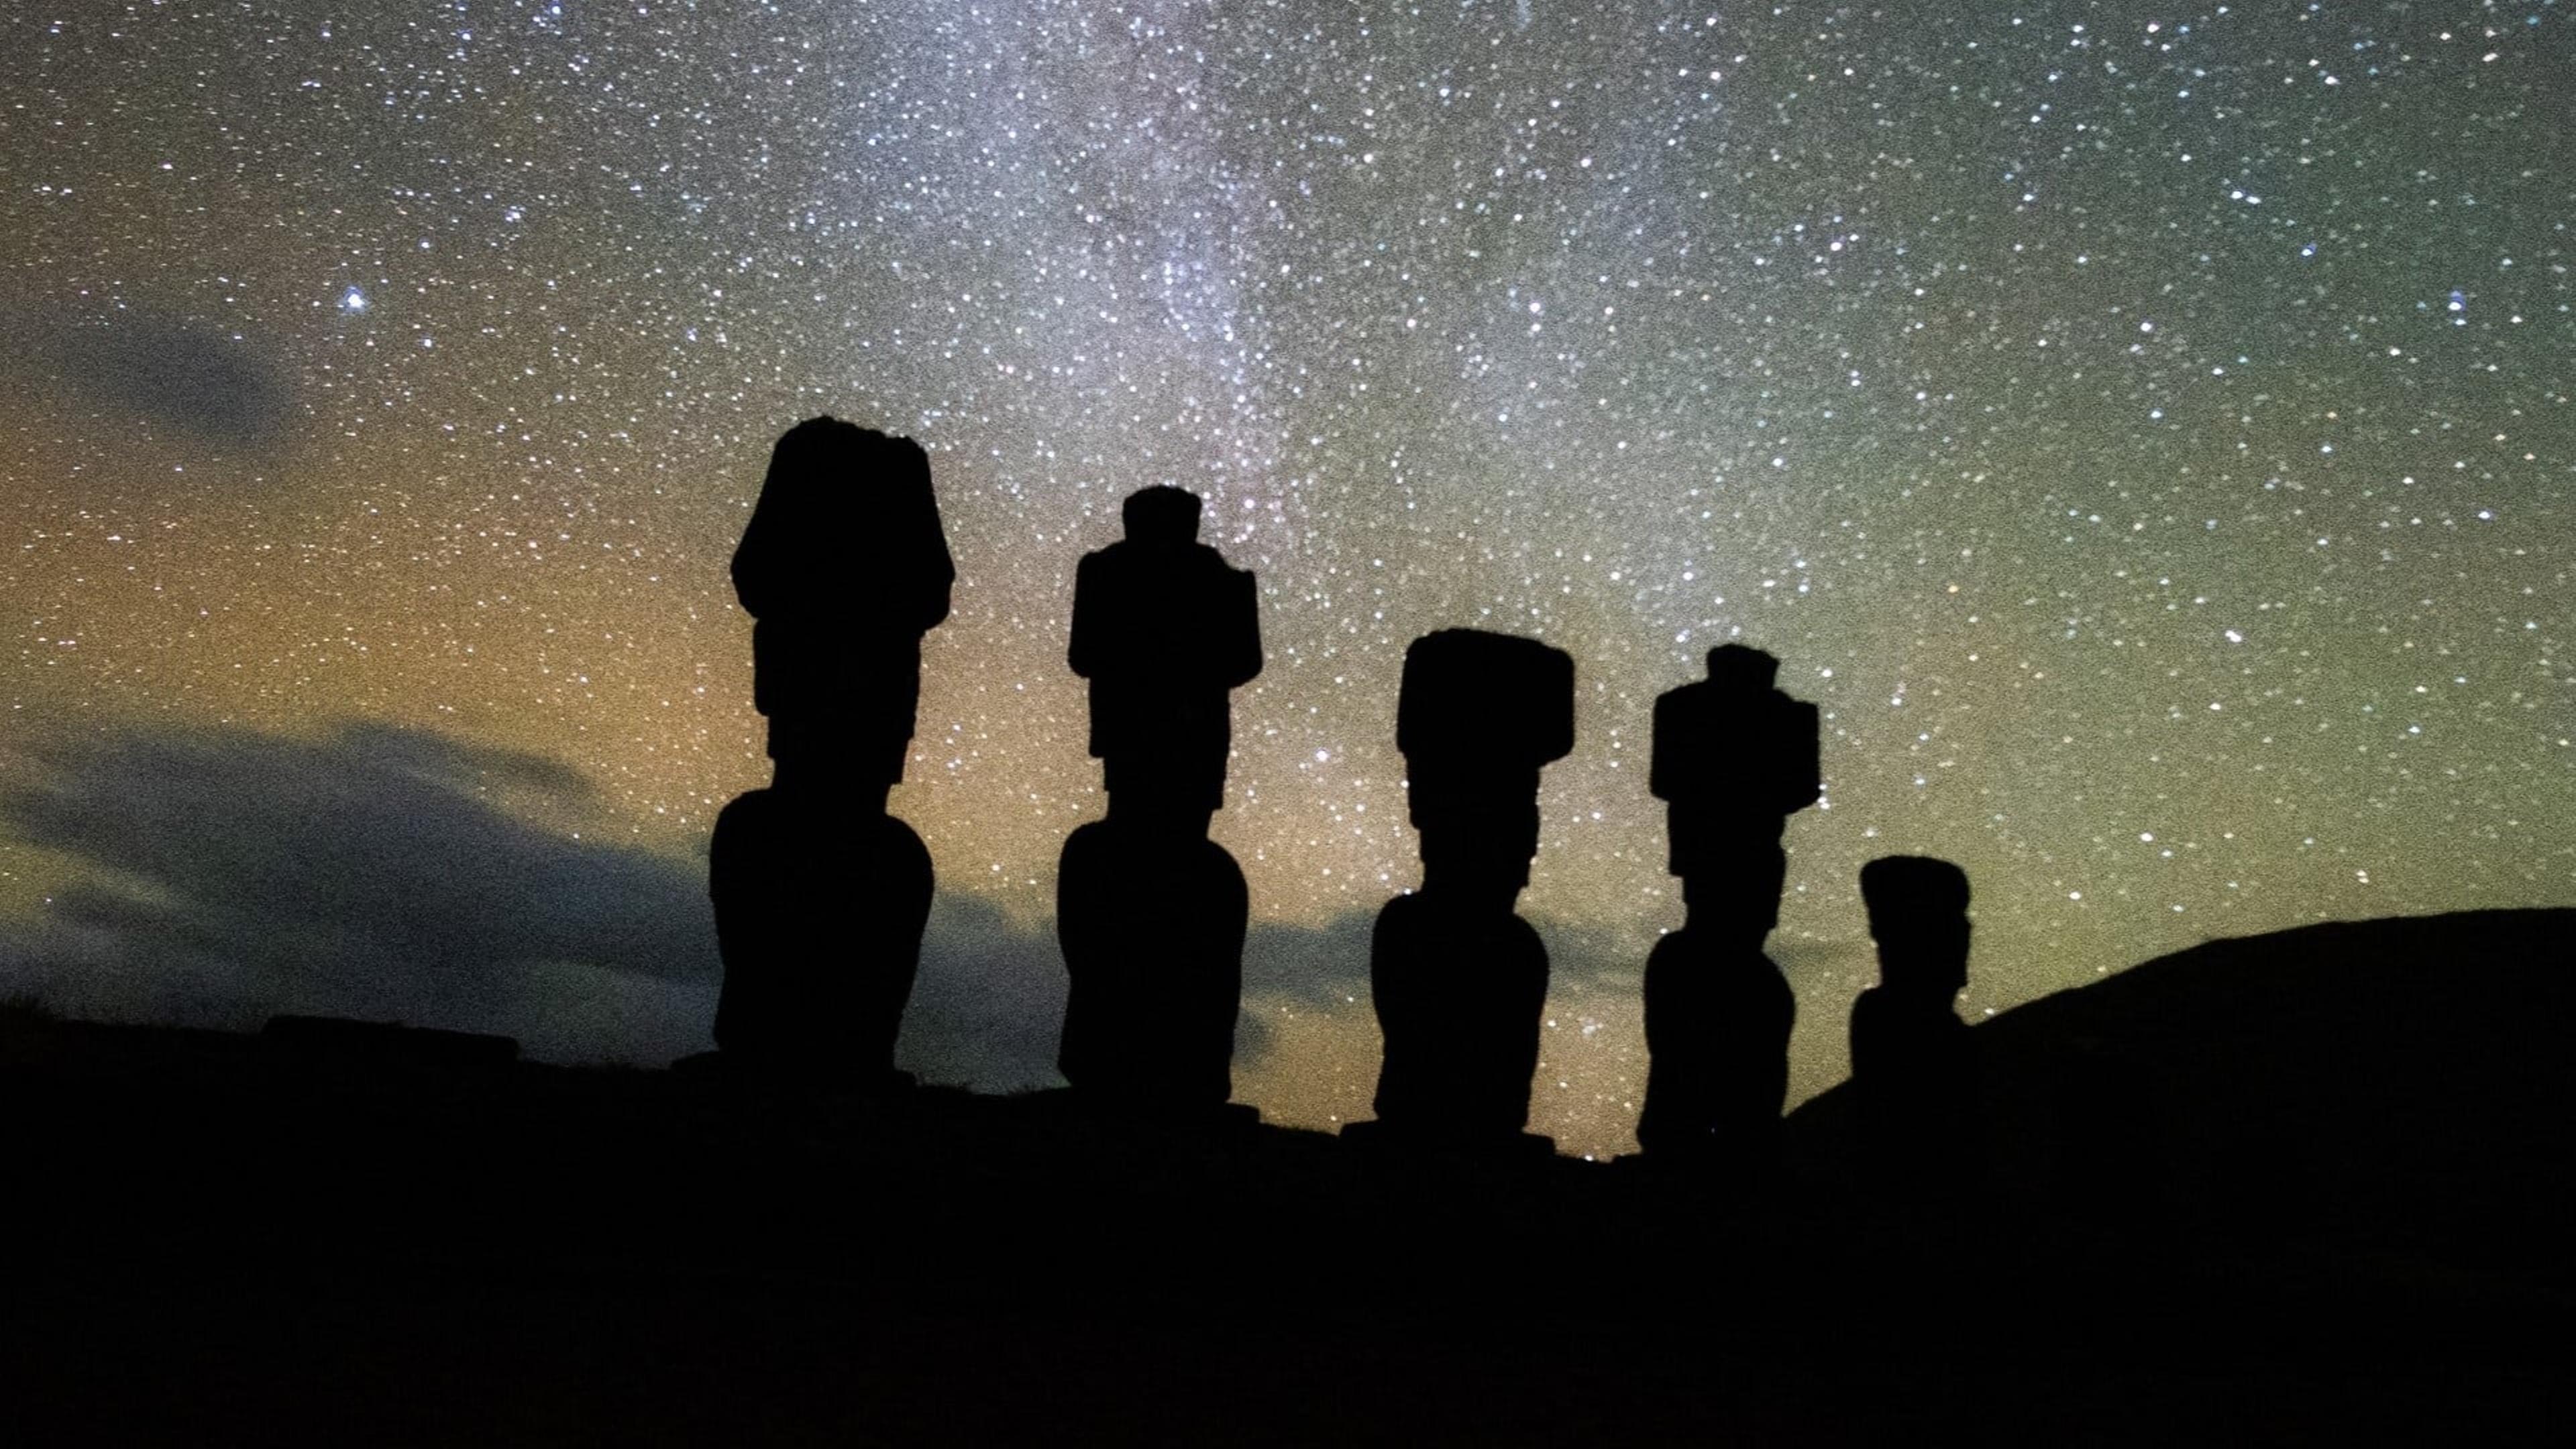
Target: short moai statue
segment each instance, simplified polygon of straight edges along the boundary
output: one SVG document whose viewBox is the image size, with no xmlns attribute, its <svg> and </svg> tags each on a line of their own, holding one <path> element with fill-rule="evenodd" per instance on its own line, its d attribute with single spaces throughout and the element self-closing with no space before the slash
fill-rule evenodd
<svg viewBox="0 0 2576 1449">
<path fill-rule="evenodd" d="M 1248 918 L 1247 886 L 1237 862 L 1209 837 L 1211 815 L 1221 805 L 1230 744 L 1230 691 L 1258 676 L 1263 661 L 1254 578 L 1196 539 L 1201 499 L 1177 487 L 1152 487 L 1129 496 L 1122 509 L 1125 538 L 1083 557 L 1077 572 L 1068 663 L 1090 683 L 1090 754 L 1103 761 L 1107 818 L 1078 827 L 1066 841 L 1058 874 L 1058 931 L 1070 982 L 1058 1067 L 1081 1099 L 1126 1111 L 1179 1114 L 1222 1108 L 1231 1094 L 1231 1064 Z"/>
<path fill-rule="evenodd" d="M 1880 982 L 1857 997 L 1850 1018 L 1850 1065 L 1871 1169 L 1888 1186 L 1920 1189 L 1953 1183 L 1968 1171 L 1978 1153 L 1979 1082 L 1971 1031 L 1956 1015 L 1955 998 L 1966 985 L 1971 930 L 1969 882 L 1958 865 L 1930 857 L 1894 856 L 1871 860 L 1861 869 L 1860 884 L 1880 964 Z"/>
<path fill-rule="evenodd" d="M 931 860 L 917 833 L 887 813 L 888 792 L 901 778 L 918 707 L 922 635 L 947 618 L 953 574 L 924 452 L 915 443 L 825 416 L 796 425 L 778 440 L 751 519 L 732 561 L 732 580 L 754 626 L 755 705 L 767 719 L 773 784 L 740 795 L 719 814 L 711 847 L 710 883 L 725 974 L 713 1033 L 725 1060 L 857 1086 L 899 1081 L 890 1057 L 915 975 L 934 885 Z"/>
<path fill-rule="evenodd" d="M 1757 649 L 1727 644 L 1708 654 L 1708 678 L 1668 691 L 1657 700 L 1649 789 L 1668 803 L 1669 870 L 1681 878 L 1687 913 L 1683 928 L 1661 939 L 1650 954 L 1643 990 L 1651 1072 L 1637 1136 L 1649 1159 L 1721 1172 L 1748 1186 L 1770 1176 L 1776 1165 L 1796 999 L 1762 946 L 1776 924 L 1786 865 L 1783 842 L 1787 817 L 1821 799 L 1818 711 L 1774 687 L 1778 660 Z"/>
<path fill-rule="evenodd" d="M 1534 640 L 1473 630 L 1443 630 L 1416 639 L 1406 653 L 1398 712 L 1398 745 L 1406 760 L 1411 820 L 1421 835 L 1423 886 L 1388 902 L 1376 920 L 1371 953 L 1371 995 L 1383 1038 L 1383 1060 L 1375 1097 L 1376 1122 L 1354 1126 L 1380 1142 L 1458 1149 L 1547 1143 L 1524 1135 L 1548 982 L 1549 961 L 1538 933 L 1513 912 L 1539 843 L 1539 771 L 1569 753 L 1573 744 L 1574 664 L 1570 655 Z"/>
</svg>

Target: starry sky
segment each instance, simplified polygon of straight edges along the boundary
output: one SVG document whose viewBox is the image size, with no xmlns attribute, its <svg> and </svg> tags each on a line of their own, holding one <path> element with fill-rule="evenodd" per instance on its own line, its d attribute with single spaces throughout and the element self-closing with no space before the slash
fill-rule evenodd
<svg viewBox="0 0 2576 1449">
<path fill-rule="evenodd" d="M 1545 776 L 1543 843 L 1524 902 L 1557 960 L 1532 1124 L 1578 1152 L 1625 1151 L 1644 1075 L 1637 974 L 1681 909 L 1645 778 L 1652 701 L 1730 639 L 1779 654 L 1782 686 L 1822 708 L 1827 803 L 1796 818 L 1777 958 L 1800 994 L 1795 1096 L 1840 1079 L 1848 999 L 1873 976 L 1855 872 L 1884 852 L 1945 855 L 1975 883 L 1972 1018 L 2202 940 L 2330 918 L 2576 902 L 2576 407 L 2576 50 L 2566 3 L 1957 4 L 1101 3 L 63 2 L 0 19 L 0 991 L 102 1015 L 242 1024 L 285 1006 L 514 1031 L 550 1055 L 656 1061 L 701 1046 L 714 983 L 702 864 L 714 810 L 764 777 L 747 635 L 724 569 L 779 431 L 826 410 L 924 443 L 959 570 L 954 617 L 928 639 L 917 751 L 892 806 L 928 840 L 943 888 L 904 1053 L 925 1075 L 998 1087 L 1044 1082 L 1061 991 L 1048 914 L 1061 839 L 1104 806 L 1063 652 L 1075 561 L 1113 538 L 1126 492 L 1172 482 L 1208 499 L 1207 540 L 1259 575 L 1268 666 L 1236 699 L 1237 758 L 1216 833 L 1245 867 L 1257 917 L 1237 1094 L 1291 1124 L 1365 1117 L 1378 1044 L 1364 984 L 1367 919 L 1418 874 L 1392 731 L 1402 649 L 1422 631 L 1463 624 L 1540 636 L 1578 659 L 1578 748 Z"/>
</svg>

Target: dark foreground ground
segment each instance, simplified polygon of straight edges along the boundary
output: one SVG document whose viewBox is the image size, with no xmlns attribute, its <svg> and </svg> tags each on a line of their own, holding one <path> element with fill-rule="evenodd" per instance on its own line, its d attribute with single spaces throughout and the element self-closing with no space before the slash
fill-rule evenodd
<svg viewBox="0 0 2576 1449">
<path fill-rule="evenodd" d="M 876 1098 L 767 1089 L 717 1073 L 555 1069 L 410 1048 L 0 1018 L 8 1267 L 0 1272 L 0 1438 L 12 1443 L 683 1444 L 1882 1442 L 1974 1434 L 1996 1442 L 2478 1441 L 2563 1427 L 2576 1383 L 2576 1154 L 2570 1154 L 2568 912 L 2518 912 L 2332 927 L 2201 948 L 1981 1026 L 1993 1118 L 1973 1186 L 1944 1203 L 1875 1187 L 1849 1160 L 1847 1106 L 1830 1095 L 1791 1119 L 1791 1169 L 1769 1189 L 1562 1159 L 1405 1158 L 1279 1128 L 1104 1122 L 1055 1094 L 996 1100 L 934 1089 Z"/>
</svg>

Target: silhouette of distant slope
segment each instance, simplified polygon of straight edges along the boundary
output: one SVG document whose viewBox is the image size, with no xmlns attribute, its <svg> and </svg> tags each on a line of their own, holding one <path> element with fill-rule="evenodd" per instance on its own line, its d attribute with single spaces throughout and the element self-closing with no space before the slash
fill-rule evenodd
<svg viewBox="0 0 2576 1449">
<path fill-rule="evenodd" d="M 26 1247 L 0 1300 L 0 1417 L 50 1443 L 1445 1443 L 1882 1442 L 1902 1438 L 2157 1444 L 2327 1437 L 2483 1442 L 2564 1417 L 2576 1257 L 2566 1244 L 2570 1067 L 2553 1048 L 2568 1005 L 2564 910 L 2339 925 L 2207 945 L 2004 1015 L 1970 1033 L 1990 1064 L 1992 1179 L 1929 1205 L 1838 1185 L 1837 1092 L 1790 1119 L 1791 1176 L 1763 1195 L 1699 1173 L 1540 1155 L 1359 1152 L 1334 1137 L 1225 1119 L 1160 1125 L 1087 1109 L 1075 1093 L 810 1092 L 701 1060 L 684 1070 L 573 1069 L 512 1060 L 508 1041 L 343 1022 L 289 1022 L 261 1036 L 72 1022 L 0 1002 L 0 1116 L 14 1191 L 0 1194 L 0 1230 Z"/>
<path fill-rule="evenodd" d="M 2576 910 L 2493 911 L 2327 924 L 2204 944 L 2002 1013 L 1975 1028 L 1990 1115 L 1985 1150 L 1998 1194 L 2031 1194 L 2075 1220 L 2115 1220 L 2452 1273 L 2500 1273 L 2562 1289 L 2576 1281 L 2560 1238 L 2576 1214 L 2576 1057 L 2565 1041 L 2576 1012 Z M 1857 1111 L 1848 1083 L 1817 1097 L 1789 1118 L 1793 1154 L 1811 1172 L 1830 1178 L 1848 1171 Z"/>
</svg>

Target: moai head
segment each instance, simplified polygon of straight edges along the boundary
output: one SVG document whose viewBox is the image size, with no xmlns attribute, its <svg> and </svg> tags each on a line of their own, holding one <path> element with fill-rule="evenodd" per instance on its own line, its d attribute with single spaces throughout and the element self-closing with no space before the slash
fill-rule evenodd
<svg viewBox="0 0 2576 1449">
<path fill-rule="evenodd" d="M 926 455 L 916 443 L 825 416 L 798 423 L 775 443 L 756 506 L 732 559 L 731 574 L 742 606 L 754 619 L 755 705 L 769 720 L 769 753 L 794 780 L 813 786 L 882 788 L 899 779 L 918 701 L 919 636 L 946 617 L 954 572 L 940 523 Z"/>
<path fill-rule="evenodd" d="M 1444 897 L 1508 912 L 1519 893 L 1527 887 L 1539 839 L 1540 815 L 1534 799 L 1515 807 L 1456 811 L 1445 823 L 1420 826 L 1425 889 L 1436 889 Z"/>
<path fill-rule="evenodd" d="M 825 482 L 840 457 L 865 430 L 827 414 L 799 422 L 776 440 L 763 482 L 762 495 L 765 502 L 774 490 L 802 489 L 810 483 Z"/>
<path fill-rule="evenodd" d="M 1689 910 L 1690 930 L 1727 944 L 1757 949 L 1778 924 L 1780 899 L 1785 886 L 1787 859 L 1785 851 L 1774 841 L 1741 840 L 1714 862 L 1709 851 L 1689 861 L 1675 861 L 1692 867 L 1680 872 L 1683 898 Z"/>
<path fill-rule="evenodd" d="M 1190 543 L 1196 541 L 1203 504 L 1198 495 L 1174 486 L 1153 486 L 1132 493 L 1122 504 L 1122 519 L 1126 538 L 1133 542 L 1165 545 Z"/>
<path fill-rule="evenodd" d="M 1765 935 L 1775 924 L 1786 859 L 1779 846 L 1786 817 L 1819 799 L 1819 723 L 1816 707 L 1793 699 L 1773 687 L 1779 661 L 1764 651 L 1730 643 L 1708 652 L 1708 678 L 1671 689 L 1656 700 L 1649 784 L 1652 794 L 1668 802 L 1669 869 L 1684 880 L 1695 928 L 1711 927 Z"/>
<path fill-rule="evenodd" d="M 1534 640 L 1473 630 L 1444 630 L 1420 637 L 1407 650 L 1399 701 L 1398 744 L 1408 763 L 1410 819 L 1422 833 L 1426 888 L 1498 896 L 1505 906 L 1526 884 L 1538 837 L 1537 789 L 1542 766 L 1569 753 L 1573 744 L 1574 666 L 1570 655 Z"/>
<path fill-rule="evenodd" d="M 885 497 L 927 493 L 930 486 L 928 456 L 915 441 L 858 426 L 827 414 L 800 422 L 781 435 L 773 447 L 756 512 L 779 514 L 777 521 L 799 530 L 817 529 L 834 532 L 861 527 L 882 508 Z M 854 541 L 845 536 L 799 539 L 812 548 L 834 543 L 846 547 Z"/>
<path fill-rule="evenodd" d="M 900 775 L 888 773 L 882 748 L 873 751 L 854 749 L 830 739 L 825 731 L 790 728 L 782 732 L 773 725 L 771 746 L 774 766 L 773 786 L 781 795 L 803 807 L 840 812 L 884 813 L 892 786 Z"/>
<path fill-rule="evenodd" d="M 1815 706 L 1793 699 L 1775 688 L 1778 659 L 1761 650 L 1730 643 L 1707 654 L 1708 677 L 1665 692 L 1656 702 L 1649 788 L 1656 797 L 1692 811 L 1710 807 L 1726 815 L 1794 813 L 1819 799 L 1819 721 Z M 1675 873 L 1690 873 L 1676 861 Z"/>
<path fill-rule="evenodd" d="M 1863 866 L 1860 881 L 1872 933 L 1878 947 L 1882 985 L 1904 996 L 1936 999 L 1946 1005 L 1966 984 L 1971 925 L 1966 914 L 1971 895 L 1965 872 L 1950 862 L 1918 855 L 1876 858 Z"/>
</svg>

